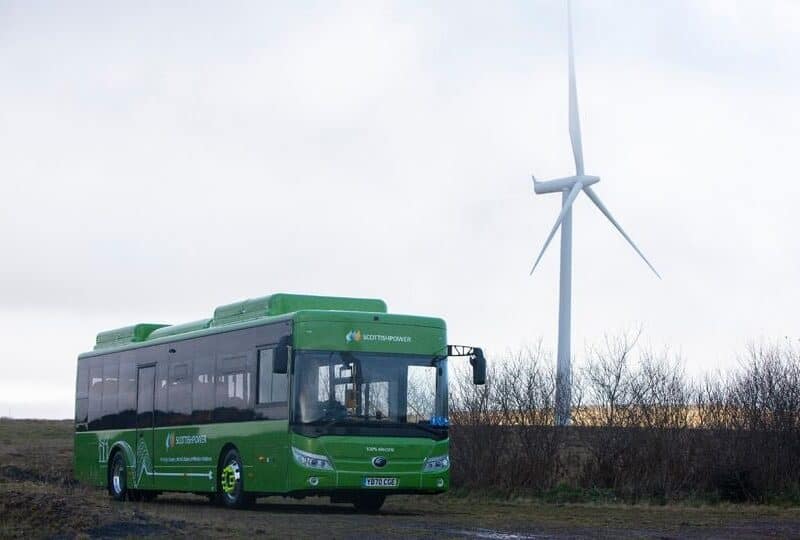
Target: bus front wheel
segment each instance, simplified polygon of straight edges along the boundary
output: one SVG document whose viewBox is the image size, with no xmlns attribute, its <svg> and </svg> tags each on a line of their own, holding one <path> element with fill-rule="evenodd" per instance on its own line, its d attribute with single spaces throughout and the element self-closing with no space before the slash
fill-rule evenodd
<svg viewBox="0 0 800 540">
<path fill-rule="evenodd" d="M 224 506 L 231 508 L 243 508 L 249 506 L 253 501 L 253 496 L 244 492 L 244 467 L 240 456 L 237 450 L 233 448 L 227 451 L 221 465 L 218 475 L 219 480 L 218 483 L 219 497 Z"/>
</svg>

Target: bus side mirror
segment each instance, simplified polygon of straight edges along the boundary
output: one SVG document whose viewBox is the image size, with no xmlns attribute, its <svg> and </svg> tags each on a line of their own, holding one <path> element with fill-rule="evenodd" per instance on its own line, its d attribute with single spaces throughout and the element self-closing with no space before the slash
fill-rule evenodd
<svg viewBox="0 0 800 540">
<path fill-rule="evenodd" d="M 273 364 L 273 368 L 272 370 L 274 374 L 286 374 L 288 371 L 288 364 L 290 347 L 282 345 L 274 349 Z"/>
<path fill-rule="evenodd" d="M 484 385 L 486 380 L 486 361 L 482 349 L 475 347 L 469 360 L 473 371 L 473 383 L 476 385 Z"/>
</svg>

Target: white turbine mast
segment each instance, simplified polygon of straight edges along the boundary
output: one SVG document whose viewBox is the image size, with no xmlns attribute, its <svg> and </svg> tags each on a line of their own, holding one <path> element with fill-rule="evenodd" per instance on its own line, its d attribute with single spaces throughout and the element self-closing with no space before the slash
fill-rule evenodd
<svg viewBox="0 0 800 540">
<path fill-rule="evenodd" d="M 530 272 L 533 273 L 556 232 L 561 228 L 558 351 L 556 379 L 555 420 L 556 425 L 564 426 L 569 424 L 571 407 L 571 284 L 572 262 L 572 204 L 581 192 L 585 193 L 644 261 L 660 280 L 660 275 L 613 217 L 591 186 L 599 182 L 600 177 L 585 175 L 583 157 L 574 61 L 571 6 L 571 0 L 567 0 L 568 22 L 569 117 L 569 131 L 575 163 L 576 175 L 547 181 L 538 181 L 533 177 L 535 194 L 562 193 L 562 209 L 539 254 Z"/>
</svg>

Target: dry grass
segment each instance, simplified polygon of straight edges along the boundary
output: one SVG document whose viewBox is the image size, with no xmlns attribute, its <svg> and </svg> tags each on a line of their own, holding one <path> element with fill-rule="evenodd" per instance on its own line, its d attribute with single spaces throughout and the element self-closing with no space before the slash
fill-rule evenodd
<svg viewBox="0 0 800 540">
<path fill-rule="evenodd" d="M 46 537 L 110 536 L 135 537 L 143 534 L 160 533 L 166 534 L 178 530 L 169 521 L 165 524 L 153 521 L 133 506 L 114 504 L 103 491 L 80 485 L 74 481 L 72 471 L 72 421 L 12 420 L 2 418 L 0 422 L 0 538 L 29 537 Z"/>
</svg>

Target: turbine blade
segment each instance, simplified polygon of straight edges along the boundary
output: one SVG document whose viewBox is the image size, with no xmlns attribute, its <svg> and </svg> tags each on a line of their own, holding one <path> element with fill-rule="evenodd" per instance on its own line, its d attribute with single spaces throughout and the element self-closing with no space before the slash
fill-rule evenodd
<svg viewBox="0 0 800 540">
<path fill-rule="evenodd" d="M 659 279 L 662 279 L 660 275 L 653 266 L 635 244 L 613 217 L 609 211 L 602 202 L 597 194 L 592 189 L 589 185 L 583 188 L 585 193 L 621 234 L 639 255 Z"/>
<path fill-rule="evenodd" d="M 554 235 L 560 226 L 566 214 L 570 209 L 575 199 L 582 189 L 583 185 L 579 180 L 573 186 L 567 198 L 562 205 L 562 209 L 551 231 L 546 240 L 544 245 L 537 258 L 531 270 L 529 275 L 533 275 L 532 274 L 542 258 L 543 255 Z"/>
<path fill-rule="evenodd" d="M 576 169 L 576 174 L 579 176 L 584 174 L 584 169 L 581 134 L 575 73 L 571 7 L 571 0 L 567 0 L 568 16 L 568 57 L 569 79 L 569 130 Z"/>
</svg>

